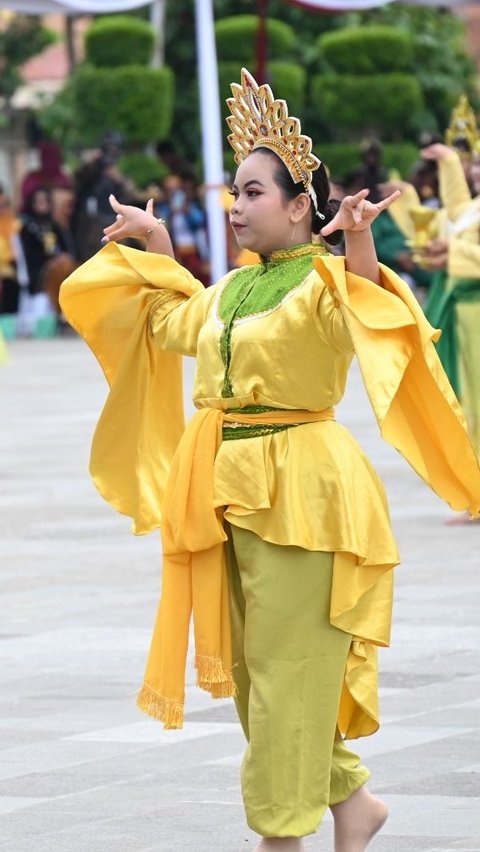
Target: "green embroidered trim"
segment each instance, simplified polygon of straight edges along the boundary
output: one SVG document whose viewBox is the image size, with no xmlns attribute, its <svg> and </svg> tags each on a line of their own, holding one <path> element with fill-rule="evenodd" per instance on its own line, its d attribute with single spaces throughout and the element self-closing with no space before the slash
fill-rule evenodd
<svg viewBox="0 0 480 852">
<path fill-rule="evenodd" d="M 243 439 L 269 435 L 275 433 L 284 431 L 300 424 L 253 424 L 250 426 L 246 424 L 242 424 L 236 427 L 226 423 L 223 428 L 223 440 L 230 440 Z"/>
<path fill-rule="evenodd" d="M 231 414 L 232 413 L 251 414 L 266 413 L 264 412 L 275 411 L 273 412 L 285 410 L 280 408 L 268 406 L 256 405 L 252 405 L 250 406 L 246 406 L 242 408 L 229 408 L 225 413 Z"/>
<path fill-rule="evenodd" d="M 259 264 L 242 268 L 234 273 L 221 294 L 218 310 L 219 318 L 226 324 L 230 322 L 234 313 L 234 319 L 242 319 L 272 310 L 278 306 L 286 295 L 298 286 L 313 268 L 313 257 L 326 254 L 325 249 L 319 245 L 307 244 L 276 252 L 268 259 Z M 261 286 L 254 286 L 261 280 Z"/>
<path fill-rule="evenodd" d="M 271 264 L 280 263 L 284 261 L 303 256 L 322 255 L 330 254 L 324 244 L 319 244 L 305 243 L 275 251 L 267 258 L 262 258 L 262 263 Z"/>
<path fill-rule="evenodd" d="M 226 422 L 223 426 L 223 439 L 228 440 L 241 439 L 268 435 L 288 429 L 299 424 L 294 423 L 282 424 L 243 424 L 233 425 Z M 258 405 L 252 405 L 241 408 L 228 409 L 228 413 L 255 414 L 273 411 L 273 412 L 285 410 L 280 408 Z"/>
<path fill-rule="evenodd" d="M 236 321 L 260 315 L 273 310 L 279 306 L 288 294 L 302 283 L 313 268 L 313 257 L 328 254 L 323 245 L 302 244 L 275 252 L 268 258 L 263 258 L 260 264 L 241 268 L 231 277 L 220 296 L 217 314 L 224 325 L 220 338 L 220 352 L 224 368 L 224 378 L 221 394 L 224 399 L 234 396 L 230 375 L 232 330 Z"/>
</svg>

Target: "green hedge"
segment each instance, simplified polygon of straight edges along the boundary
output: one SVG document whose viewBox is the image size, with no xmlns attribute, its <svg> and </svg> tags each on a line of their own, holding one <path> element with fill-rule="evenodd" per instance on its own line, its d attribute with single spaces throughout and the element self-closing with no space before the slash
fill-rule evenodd
<svg viewBox="0 0 480 852">
<path fill-rule="evenodd" d="M 359 143 L 342 144 L 338 143 L 323 143 L 317 139 L 313 139 L 314 152 L 321 158 L 329 173 L 333 182 L 342 182 L 348 174 L 361 166 L 362 151 Z M 419 159 L 418 147 L 412 143 L 407 143 L 388 144 L 382 145 L 382 163 L 387 171 L 397 170 L 404 179 L 409 178 L 413 166 Z M 237 168 L 233 158 L 234 152 L 230 149 L 224 151 L 224 169 L 233 177 Z"/>
<path fill-rule="evenodd" d="M 335 72 L 352 75 L 377 74 L 383 72 L 408 71 L 413 68 L 414 48 L 412 36 L 406 31 L 388 26 L 359 27 L 345 28 L 322 34 L 317 41 L 321 55 Z"/>
<path fill-rule="evenodd" d="M 272 61 L 268 65 L 268 78 L 274 95 L 287 101 L 289 112 L 297 117 L 301 117 L 304 108 L 305 100 L 306 72 L 304 68 L 293 63 Z M 239 66 L 233 62 L 220 62 L 218 66 L 219 72 L 219 85 L 223 117 L 226 118 L 230 113 L 225 101 L 232 96 L 230 82 L 240 82 Z"/>
<path fill-rule="evenodd" d="M 239 76 L 240 66 L 245 65 L 253 74 L 254 70 L 258 24 L 259 18 L 254 15 L 237 15 L 218 20 L 215 25 L 215 31 L 218 57 L 219 61 L 236 62 L 239 67 L 234 78 Z M 284 22 L 269 18 L 266 22 L 269 58 L 286 58 L 294 51 L 296 44 L 296 38 L 294 30 Z"/>
<path fill-rule="evenodd" d="M 322 118 L 322 122 L 330 128 L 332 136 L 343 141 L 355 141 L 360 135 L 374 134 L 387 141 L 393 141 L 417 132 L 420 112 L 424 109 L 423 94 L 417 81 L 412 75 L 396 73 L 381 75 L 368 75 L 361 77 L 350 75 L 317 75 L 312 80 L 312 106 L 316 104 Z"/>
<path fill-rule="evenodd" d="M 114 130 L 123 133 L 127 144 L 148 142 L 168 138 L 172 121 L 174 86 L 173 72 L 167 67 L 154 69 L 137 66 L 99 69 L 86 65 L 78 69 L 72 80 L 74 93 L 75 113 L 75 120 L 82 133 L 83 143 L 87 145 L 96 145 L 105 132 Z"/>
<path fill-rule="evenodd" d="M 133 16 L 123 15 L 118 15 L 97 19 L 87 31 L 85 37 L 86 58 L 87 62 L 97 67 L 115 67 L 131 65 L 148 65 L 153 53 L 155 38 L 154 28 L 147 22 Z"/>
<path fill-rule="evenodd" d="M 362 147 L 357 143 L 342 144 L 338 143 L 323 143 L 318 140 L 314 140 L 314 149 L 317 155 L 321 157 L 333 181 L 342 182 L 347 175 L 362 165 Z M 382 164 L 387 171 L 396 169 L 405 180 L 410 175 L 412 167 L 419 159 L 418 147 L 412 143 L 407 143 L 388 144 L 382 145 Z"/>
<path fill-rule="evenodd" d="M 159 159 L 139 152 L 134 152 L 123 155 L 120 159 L 118 164 L 120 171 L 132 180 L 138 189 L 142 189 L 146 188 L 151 184 L 159 182 L 168 174 L 168 169 Z"/>
</svg>

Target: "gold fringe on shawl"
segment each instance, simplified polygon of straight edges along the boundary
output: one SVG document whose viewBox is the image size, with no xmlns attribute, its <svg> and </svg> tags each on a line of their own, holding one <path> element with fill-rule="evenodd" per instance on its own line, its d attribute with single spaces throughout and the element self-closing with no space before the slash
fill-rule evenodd
<svg viewBox="0 0 480 852">
<path fill-rule="evenodd" d="M 334 418 L 333 408 L 319 412 L 297 411 L 281 411 L 256 414 L 229 414 L 218 409 L 204 408 L 195 414 L 187 426 L 174 455 L 165 493 L 162 530 L 163 552 L 162 593 L 143 684 L 138 705 L 162 721 L 166 727 L 182 727 L 183 713 L 170 713 L 171 707 L 183 707 L 185 674 L 190 620 L 193 611 L 196 654 L 197 684 L 216 698 L 234 696 L 236 691 L 232 675 L 231 639 L 228 585 L 224 546 L 227 537 L 223 525 L 224 507 L 214 509 L 214 459 L 222 438 L 223 422 L 236 422 L 254 424 L 316 422 Z"/>
<path fill-rule="evenodd" d="M 183 705 L 177 702 L 168 700 L 163 697 L 156 694 L 149 688 L 143 685 L 137 697 L 137 707 L 152 718 L 164 720 L 164 729 L 177 729 L 182 727 L 183 723 Z"/>
</svg>

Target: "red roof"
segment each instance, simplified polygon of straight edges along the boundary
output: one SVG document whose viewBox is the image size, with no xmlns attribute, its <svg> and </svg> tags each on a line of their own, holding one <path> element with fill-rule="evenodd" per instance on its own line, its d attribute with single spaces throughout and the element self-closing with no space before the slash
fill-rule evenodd
<svg viewBox="0 0 480 852">
<path fill-rule="evenodd" d="M 39 81 L 61 81 L 67 77 L 69 72 L 68 60 L 64 43 L 59 43 L 50 46 L 40 54 L 31 58 L 22 68 L 22 75 L 26 83 L 33 83 Z"/>
</svg>

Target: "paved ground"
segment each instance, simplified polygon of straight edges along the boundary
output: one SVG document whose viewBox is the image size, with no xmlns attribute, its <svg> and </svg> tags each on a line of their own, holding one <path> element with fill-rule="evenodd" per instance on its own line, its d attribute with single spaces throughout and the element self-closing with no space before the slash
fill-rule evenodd
<svg viewBox="0 0 480 852">
<path fill-rule="evenodd" d="M 0 549 L 2 617 L 0 624 L 0 849 L 18 852 L 196 852 L 253 850 L 256 837 L 245 828 L 237 774 L 244 744 L 231 702 L 213 702 L 194 687 L 190 669 L 186 726 L 182 732 L 168 732 L 136 711 L 134 696 L 143 671 L 159 586 L 159 537 L 131 537 L 127 519 L 116 515 L 97 495 L 87 476 L 88 444 L 106 389 L 96 362 L 79 339 L 69 338 L 50 341 L 21 341 L 11 344 L 11 365 L 0 369 Z M 404 563 L 398 571 L 393 647 L 382 653 L 382 728 L 377 735 L 357 744 L 373 775 L 371 789 L 383 795 L 391 807 L 391 818 L 371 852 L 480 852 L 480 527 L 448 527 L 449 510 L 415 477 L 406 463 L 380 441 L 356 371 L 338 417 L 352 429 L 385 479 Z M 328 819 L 317 836 L 309 839 L 307 850 L 332 850 L 331 823 Z M 191 364 L 187 366 L 187 385 L 191 385 Z"/>
</svg>

